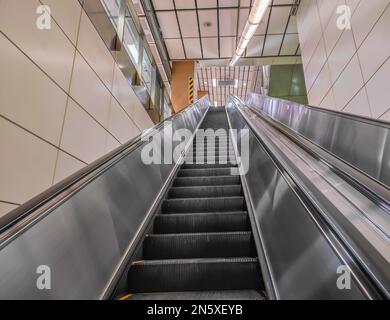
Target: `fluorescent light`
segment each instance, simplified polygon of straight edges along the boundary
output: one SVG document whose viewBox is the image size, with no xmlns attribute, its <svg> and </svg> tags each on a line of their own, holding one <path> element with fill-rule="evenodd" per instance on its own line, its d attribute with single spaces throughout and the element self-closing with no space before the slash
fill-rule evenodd
<svg viewBox="0 0 390 320">
<path fill-rule="evenodd" d="M 238 55 L 236 53 L 230 63 L 230 67 L 233 67 L 239 59 L 241 57 Z"/>
<path fill-rule="evenodd" d="M 258 27 L 258 25 L 254 24 L 247 23 L 245 27 L 243 32 L 242 37 L 247 39 L 250 40 L 252 38 L 256 31 Z"/>
<path fill-rule="evenodd" d="M 206 85 L 209 83 L 206 81 L 203 83 Z"/>
<path fill-rule="evenodd" d="M 218 102 L 216 101 L 214 101 L 214 106 L 217 107 L 218 106 Z"/>
<path fill-rule="evenodd" d="M 256 0 L 254 4 L 253 5 L 250 15 L 249 20 L 250 23 L 255 25 L 256 24 L 260 24 L 270 4 L 271 0 Z"/>
<path fill-rule="evenodd" d="M 231 59 L 230 66 L 234 66 L 243 54 L 251 39 L 254 35 L 266 12 L 271 3 L 271 0 L 255 0 L 248 20 L 246 24 L 238 45 L 235 56 Z"/>
<path fill-rule="evenodd" d="M 217 87 L 217 82 L 215 78 L 213 80 L 212 78 L 213 86 L 213 87 Z"/>
<path fill-rule="evenodd" d="M 238 88 L 238 79 L 235 79 L 235 83 L 234 88 Z"/>
</svg>

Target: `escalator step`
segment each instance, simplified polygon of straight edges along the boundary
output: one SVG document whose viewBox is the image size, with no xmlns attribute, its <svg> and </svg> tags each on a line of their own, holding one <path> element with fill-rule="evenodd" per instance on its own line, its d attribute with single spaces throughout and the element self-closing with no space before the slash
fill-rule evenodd
<svg viewBox="0 0 390 320">
<path fill-rule="evenodd" d="M 231 174 L 231 170 L 228 166 L 227 168 L 215 168 L 201 169 L 203 168 L 195 169 L 181 169 L 178 173 L 177 177 L 192 177 L 199 176 L 197 177 L 214 176 L 227 176 Z"/>
<path fill-rule="evenodd" d="M 171 292 L 190 291 L 238 290 L 262 290 L 261 273 L 257 259 L 253 258 L 235 258 L 223 259 L 219 259 L 204 259 L 170 260 L 144 261 L 135 262 L 131 266 L 128 275 L 129 291 L 135 293 Z"/>
<path fill-rule="evenodd" d="M 240 184 L 240 177 L 238 176 L 220 176 L 218 177 L 196 177 L 176 178 L 174 181 L 173 185 L 174 187 L 195 186 L 202 186 L 223 185 L 231 185 Z"/>
<path fill-rule="evenodd" d="M 149 260 L 178 259 L 211 258 L 249 257 L 256 257 L 256 252 L 251 232 L 236 232 L 234 233 L 208 233 L 186 234 L 152 235 L 147 236 L 144 241 L 143 254 L 144 259 Z"/>
<path fill-rule="evenodd" d="M 227 232 L 250 231 L 250 224 L 249 217 L 247 212 L 230 212 L 228 213 L 197 213 L 189 214 L 191 213 L 170 215 L 158 215 L 154 222 L 154 234 L 183 233 L 218 232 Z"/>
<path fill-rule="evenodd" d="M 168 198 L 197 198 L 220 197 L 225 197 L 242 196 L 242 187 L 239 185 L 232 185 L 230 186 L 205 186 L 187 187 L 183 187 L 171 188 L 168 194 Z"/>
<path fill-rule="evenodd" d="M 245 210 L 245 202 L 243 197 L 225 197 L 223 198 L 194 198 L 172 199 L 168 199 L 163 202 L 163 213 L 188 213 L 195 212 L 199 213 L 204 212 L 212 212 L 241 211 Z"/>
<path fill-rule="evenodd" d="M 131 295 L 127 296 L 125 300 L 215 300 L 227 300 L 242 301 L 249 300 L 247 301 L 265 300 L 266 298 L 263 294 L 258 292 L 254 290 L 238 290 L 234 291 L 205 291 L 183 292 L 152 293 L 136 294 Z"/>
<path fill-rule="evenodd" d="M 198 169 L 217 168 L 224 168 L 228 167 L 229 168 L 233 167 L 237 168 L 237 165 L 233 165 L 228 163 L 226 164 L 183 164 L 181 168 L 184 169 Z"/>
<path fill-rule="evenodd" d="M 186 157 L 185 161 L 187 163 L 200 164 L 198 165 L 205 164 L 226 164 L 228 163 L 237 164 L 236 159 L 234 155 L 227 156 L 221 156 L 216 155 L 209 158 L 208 156 L 202 156 Z"/>
</svg>

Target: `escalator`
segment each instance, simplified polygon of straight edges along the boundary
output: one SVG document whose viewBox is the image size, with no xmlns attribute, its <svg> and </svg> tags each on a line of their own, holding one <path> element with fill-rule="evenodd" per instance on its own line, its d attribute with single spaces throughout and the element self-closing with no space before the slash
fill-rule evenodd
<svg viewBox="0 0 390 320">
<path fill-rule="evenodd" d="M 224 108 L 213 108 L 205 97 L 192 105 L 54 186 L 0 219 L 0 299 L 44 299 L 195 300 L 362 299 L 386 299 L 390 298 L 389 239 L 390 221 L 387 208 L 388 188 L 367 176 L 349 175 L 355 168 L 346 163 L 328 162 L 333 156 L 298 136 L 258 111 L 262 108 L 272 116 L 287 119 L 310 137 L 320 135 L 324 130 L 316 128 L 317 119 L 327 119 L 328 115 L 313 116 L 315 110 L 303 109 L 286 117 L 284 113 L 292 108 L 283 101 L 271 101 L 268 106 L 262 99 L 253 99 L 251 107 L 233 96 Z M 380 144 L 384 150 L 390 150 L 390 127 L 374 122 L 332 113 L 332 123 L 345 123 L 342 127 L 334 125 L 335 130 L 358 128 L 363 140 L 370 146 Z M 177 146 L 182 146 L 175 161 L 144 161 L 145 150 L 151 150 L 159 157 L 171 156 Z M 40 290 L 37 285 L 40 267 L 50 271 L 51 290 Z M 350 277 L 349 290 L 339 288 L 340 270 Z M 184 143 L 171 138 L 182 130 L 186 130 L 189 137 Z M 389 172 L 385 156 L 381 164 L 384 173 Z M 271 108 L 276 102 L 281 105 L 280 113 Z M 376 143 L 378 134 L 389 139 Z M 378 177 L 385 181 L 387 176 L 383 174 Z M 165 144 L 172 147 L 165 151 Z"/>
<path fill-rule="evenodd" d="M 121 299 L 161 299 L 165 300 L 180 299 L 204 299 L 265 300 L 264 287 L 245 201 L 239 176 L 231 176 L 231 169 L 237 166 L 234 160 L 234 150 L 228 134 L 228 125 L 225 108 L 209 110 L 200 128 L 217 130 L 224 129 L 225 134 L 219 134 L 215 141 L 206 136 L 196 137 L 184 163 L 178 172 L 154 221 L 152 231 L 145 236 L 139 258 L 132 262 L 128 274 L 128 294 Z"/>
</svg>

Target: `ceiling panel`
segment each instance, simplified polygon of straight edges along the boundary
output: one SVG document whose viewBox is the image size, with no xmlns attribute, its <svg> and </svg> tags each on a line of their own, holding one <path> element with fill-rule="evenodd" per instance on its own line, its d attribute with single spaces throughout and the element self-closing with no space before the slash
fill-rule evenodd
<svg viewBox="0 0 390 320">
<path fill-rule="evenodd" d="M 190 10 L 192 11 L 178 11 L 178 17 L 180 25 L 182 36 L 184 38 L 195 37 L 199 37 L 199 35 L 197 19 L 196 11 L 194 10 Z"/>
<path fill-rule="evenodd" d="M 172 60 L 185 59 L 184 48 L 183 50 L 182 40 L 180 39 L 166 39 L 165 41 L 168 52 L 169 55 Z"/>
<path fill-rule="evenodd" d="M 265 42 L 263 55 L 266 56 L 275 56 L 279 55 L 279 51 L 282 44 L 283 39 L 283 35 L 268 35 L 266 38 Z"/>
<path fill-rule="evenodd" d="M 220 59 L 231 58 L 235 51 L 237 44 L 249 15 L 253 0 L 153 0 L 154 8 L 164 40 L 167 44 L 170 60 L 185 59 Z M 296 0 L 273 0 L 256 32 L 255 36 L 248 45 L 245 56 L 253 58 L 259 58 L 271 56 L 299 56 L 296 17 L 291 16 L 292 8 L 295 4 Z"/>
<path fill-rule="evenodd" d="M 288 23 L 291 10 L 291 7 L 273 7 L 272 10 L 269 23 L 268 32 L 270 34 L 283 34 L 285 31 Z"/>
<path fill-rule="evenodd" d="M 299 44 L 299 40 L 298 35 L 294 34 L 287 34 L 284 39 L 280 54 L 281 55 L 295 55 L 297 51 Z"/>
<path fill-rule="evenodd" d="M 174 11 L 170 11 L 168 12 L 164 11 L 162 12 L 157 12 L 157 18 L 161 28 L 163 36 L 165 39 L 170 38 L 180 38 L 180 34 L 179 27 L 177 22 L 176 15 Z"/>
<path fill-rule="evenodd" d="M 176 9 L 195 9 L 195 0 L 173 0 L 175 1 Z"/>
<path fill-rule="evenodd" d="M 220 36 L 237 36 L 237 30 L 238 14 L 238 10 L 236 9 L 223 9 L 219 10 L 219 18 L 220 32 Z"/>
<path fill-rule="evenodd" d="M 203 10 L 199 11 L 199 21 L 201 33 L 202 38 L 203 37 L 217 37 L 218 35 L 218 22 L 217 24 L 218 11 L 216 10 Z"/>
<path fill-rule="evenodd" d="M 188 59 L 201 59 L 202 57 L 202 55 L 200 43 L 200 39 L 198 38 L 185 38 L 187 39 L 183 39 L 184 44 L 186 53 Z"/>
<path fill-rule="evenodd" d="M 153 5 L 155 10 L 173 10 L 174 8 L 173 4 L 173 0 L 153 0 Z"/>
</svg>

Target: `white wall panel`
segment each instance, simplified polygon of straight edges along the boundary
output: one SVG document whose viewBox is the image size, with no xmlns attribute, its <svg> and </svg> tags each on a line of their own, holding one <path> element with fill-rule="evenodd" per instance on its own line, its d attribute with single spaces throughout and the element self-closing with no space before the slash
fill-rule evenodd
<svg viewBox="0 0 390 320">
<path fill-rule="evenodd" d="M 388 39 L 388 33 L 390 29 L 390 0 L 375 0 L 371 1 L 357 0 L 303 0 L 297 15 L 297 23 L 301 45 L 302 59 L 304 66 L 306 83 L 309 90 L 309 103 L 326 108 L 339 110 L 369 117 L 385 119 L 390 106 L 390 88 L 388 79 L 390 72 L 390 43 Z M 350 5 L 352 16 L 352 30 L 342 30 L 337 25 L 337 21 L 341 15 L 336 12 L 339 5 Z M 320 28 L 316 27 L 316 20 L 319 15 Z M 318 44 L 313 45 L 313 39 L 320 39 Z M 327 92 L 325 97 L 322 95 Z"/>
</svg>

